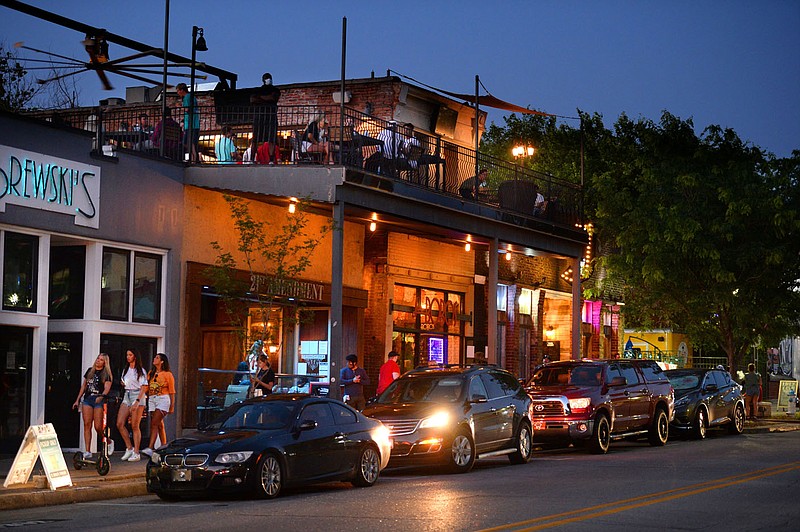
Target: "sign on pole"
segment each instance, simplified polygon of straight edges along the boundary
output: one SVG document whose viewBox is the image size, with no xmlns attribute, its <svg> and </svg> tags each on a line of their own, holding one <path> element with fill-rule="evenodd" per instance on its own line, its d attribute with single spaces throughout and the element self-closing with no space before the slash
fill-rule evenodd
<svg viewBox="0 0 800 532">
<path fill-rule="evenodd" d="M 72 482 L 56 433 L 52 424 L 48 423 L 43 425 L 30 426 L 27 431 L 7 477 L 4 483 L 4 487 L 27 482 L 30 476 L 37 459 L 41 457 L 41 460 L 51 491 L 59 487 L 72 486 Z"/>
</svg>

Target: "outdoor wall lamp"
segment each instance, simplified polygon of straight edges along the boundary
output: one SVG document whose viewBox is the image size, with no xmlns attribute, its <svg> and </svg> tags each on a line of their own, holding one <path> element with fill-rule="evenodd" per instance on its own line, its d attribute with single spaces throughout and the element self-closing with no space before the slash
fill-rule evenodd
<svg viewBox="0 0 800 532">
<path fill-rule="evenodd" d="M 296 212 L 296 208 L 297 198 L 293 197 L 291 197 L 289 205 L 288 210 L 290 214 L 294 214 Z"/>
<path fill-rule="evenodd" d="M 555 335 L 555 331 L 553 326 L 548 326 L 544 334 L 545 334 L 545 338 L 548 340 L 552 340 L 553 339 Z"/>
</svg>

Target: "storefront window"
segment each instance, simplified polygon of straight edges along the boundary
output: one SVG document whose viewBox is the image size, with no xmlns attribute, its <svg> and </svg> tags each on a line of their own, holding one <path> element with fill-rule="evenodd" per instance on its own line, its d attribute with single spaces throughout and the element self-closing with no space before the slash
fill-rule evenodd
<svg viewBox="0 0 800 532">
<path fill-rule="evenodd" d="M 329 363 L 329 311 L 325 309 L 306 310 L 302 311 L 299 326 L 299 359 L 296 370 L 296 374 L 313 375 L 328 378 L 330 374 Z"/>
<path fill-rule="evenodd" d="M 532 311 L 533 292 L 530 290 L 522 287 L 519 299 L 519 313 L 530 316 Z"/>
<path fill-rule="evenodd" d="M 161 257 L 148 254 L 136 253 L 134 260 L 133 312 L 133 322 L 160 323 L 161 291 Z"/>
<path fill-rule="evenodd" d="M 61 246 L 51 248 L 51 253 L 49 279 L 49 315 L 51 319 L 79 319 L 84 317 L 84 305 L 86 258 L 86 248 L 82 246 Z"/>
<path fill-rule="evenodd" d="M 101 319 L 128 320 L 129 257 L 131 252 L 104 247 L 102 265 L 101 294 Z"/>
<path fill-rule="evenodd" d="M 13 310 L 29 312 L 36 312 L 36 290 L 38 255 L 38 237 L 33 235 L 27 235 L 9 232 L 5 232 L 3 268 L 3 298 L 2 309 L 7 310 Z"/>
<path fill-rule="evenodd" d="M 507 303 L 508 285 L 498 284 L 497 287 L 497 311 L 507 311 Z"/>
</svg>

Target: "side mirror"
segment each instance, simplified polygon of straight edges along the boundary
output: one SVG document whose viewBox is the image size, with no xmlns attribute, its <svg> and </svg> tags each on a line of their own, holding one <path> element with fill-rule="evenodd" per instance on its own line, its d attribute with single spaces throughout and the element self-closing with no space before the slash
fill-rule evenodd
<svg viewBox="0 0 800 532">
<path fill-rule="evenodd" d="M 475 403 L 484 403 L 488 401 L 487 397 L 483 395 L 479 394 L 473 394 L 470 400 L 470 402 Z"/>
<path fill-rule="evenodd" d="M 620 386 L 624 386 L 627 385 L 627 379 L 624 377 L 614 377 L 609 384 L 610 387 Z"/>
<path fill-rule="evenodd" d="M 705 392 L 714 392 L 718 391 L 718 387 L 717 385 L 712 383 L 713 384 L 707 384 L 705 387 Z"/>
<path fill-rule="evenodd" d="M 316 421 L 314 420 L 305 420 L 300 423 L 298 427 L 299 431 L 305 431 L 315 429 L 318 425 Z"/>
</svg>

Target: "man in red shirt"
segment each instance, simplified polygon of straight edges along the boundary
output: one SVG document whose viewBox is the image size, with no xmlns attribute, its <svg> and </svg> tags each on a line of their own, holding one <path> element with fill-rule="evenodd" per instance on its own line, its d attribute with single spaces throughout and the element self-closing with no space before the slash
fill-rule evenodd
<svg viewBox="0 0 800 532">
<path fill-rule="evenodd" d="M 380 394 L 395 380 L 400 376 L 400 369 L 397 361 L 399 357 L 398 353 L 394 351 L 390 351 L 387 356 L 388 360 L 380 367 L 378 385 L 376 393 Z"/>
</svg>

